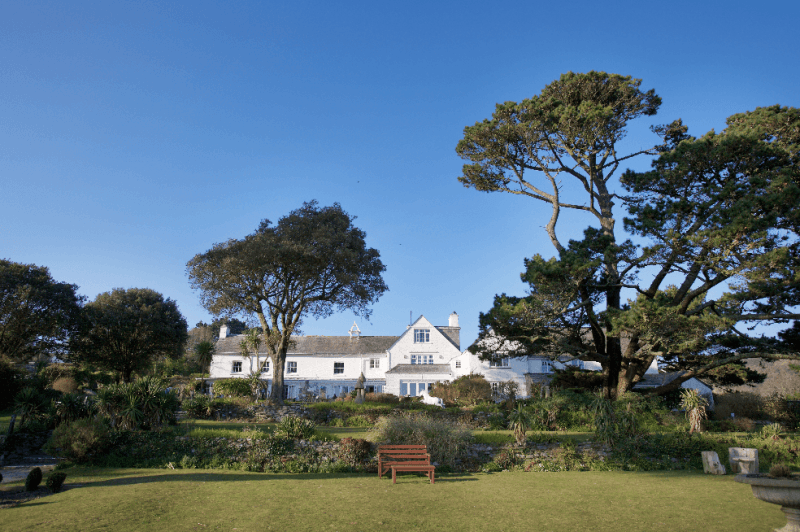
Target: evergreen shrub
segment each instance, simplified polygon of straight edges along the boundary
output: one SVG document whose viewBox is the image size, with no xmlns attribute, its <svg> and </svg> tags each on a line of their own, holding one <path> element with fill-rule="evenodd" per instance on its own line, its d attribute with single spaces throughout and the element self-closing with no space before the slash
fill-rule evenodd
<svg viewBox="0 0 800 532">
<path fill-rule="evenodd" d="M 156 377 L 147 376 L 140 378 L 133 382 L 107 385 L 99 389 L 96 398 L 97 411 L 110 419 L 112 427 L 124 430 L 156 429 L 166 424 L 175 424 L 177 411 L 180 404 L 177 395 L 174 391 L 167 391 L 166 381 Z"/>
<path fill-rule="evenodd" d="M 473 438 L 470 431 L 454 423 L 442 419 L 438 419 L 422 412 L 405 412 L 399 415 L 383 416 L 379 418 L 372 432 L 370 440 L 377 443 L 401 445 L 406 444 L 426 445 L 432 461 L 441 464 L 453 466 L 456 460 L 464 459 Z"/>
<path fill-rule="evenodd" d="M 437 382 L 428 393 L 432 396 L 441 398 L 447 406 L 457 405 L 466 406 L 473 406 L 483 402 L 491 401 L 493 397 L 491 386 L 484 376 L 479 374 L 468 374 L 460 377 L 451 382 Z"/>
<path fill-rule="evenodd" d="M 195 397 L 183 401 L 182 406 L 189 417 L 199 419 L 207 419 L 213 417 L 216 411 L 217 406 L 216 401 L 205 395 L 196 395 Z"/>
<path fill-rule="evenodd" d="M 110 431 L 105 421 L 91 418 L 85 418 L 68 423 L 64 423 L 56 427 L 45 447 L 48 452 L 75 462 L 85 462 L 92 456 L 103 452 L 109 444 Z"/>
<path fill-rule="evenodd" d="M 367 415 L 351 415 L 346 421 L 346 426 L 351 427 L 359 427 L 364 428 L 373 426 L 374 422 Z"/>
<path fill-rule="evenodd" d="M 61 489 L 64 482 L 66 478 L 66 474 L 62 472 L 58 471 L 50 474 L 47 480 L 46 485 L 53 493 L 58 493 Z"/>
<path fill-rule="evenodd" d="M 213 391 L 215 395 L 227 395 L 239 397 L 250 397 L 252 393 L 250 385 L 247 379 L 241 378 L 230 378 L 226 379 L 221 379 L 214 382 Z"/>
<path fill-rule="evenodd" d="M 310 439 L 315 433 L 315 425 L 313 421 L 295 416 L 286 416 L 278 423 L 273 432 L 276 436 L 293 439 Z"/>
<path fill-rule="evenodd" d="M 370 442 L 364 439 L 352 438 L 344 438 L 339 442 L 338 455 L 340 459 L 349 465 L 355 468 L 369 458 L 371 451 L 371 447 Z"/>
<path fill-rule="evenodd" d="M 38 467 L 34 467 L 28 474 L 25 481 L 25 491 L 36 491 L 38 488 L 42 480 L 42 470 Z"/>
</svg>

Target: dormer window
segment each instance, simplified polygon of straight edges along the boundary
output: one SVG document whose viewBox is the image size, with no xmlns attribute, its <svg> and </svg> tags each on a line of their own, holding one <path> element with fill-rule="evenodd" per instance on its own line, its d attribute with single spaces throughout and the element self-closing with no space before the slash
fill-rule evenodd
<svg viewBox="0 0 800 532">
<path fill-rule="evenodd" d="M 414 343 L 430 343 L 430 329 L 414 329 Z"/>
<path fill-rule="evenodd" d="M 543 360 L 541 363 L 542 373 L 552 373 L 552 365 L 550 361 Z"/>
<path fill-rule="evenodd" d="M 510 365 L 509 358 L 500 358 L 498 359 L 494 359 L 489 362 L 489 366 L 492 367 L 509 367 Z"/>
</svg>

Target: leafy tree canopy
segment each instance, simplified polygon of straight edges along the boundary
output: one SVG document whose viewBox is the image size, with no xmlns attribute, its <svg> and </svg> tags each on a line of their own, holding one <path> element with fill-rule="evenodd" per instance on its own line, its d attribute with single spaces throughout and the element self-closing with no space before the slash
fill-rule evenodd
<svg viewBox="0 0 800 532">
<path fill-rule="evenodd" d="M 466 160 L 460 180 L 465 186 L 488 192 L 501 191 L 526 196 L 549 205 L 550 217 L 546 230 L 558 254 L 549 260 L 538 255 L 526 260 L 522 279 L 531 287 L 526 297 L 496 296 L 492 310 L 480 316 L 480 339 L 471 349 L 484 357 L 541 354 L 598 362 L 603 368 L 604 395 L 612 400 L 634 386 L 657 356 L 668 369 L 684 371 L 682 377 L 653 391 L 664 394 L 694 376 L 729 384 L 757 377 L 743 370 L 740 360 L 753 357 L 797 357 L 779 340 L 754 336 L 747 327 L 759 323 L 782 323 L 798 317 L 798 235 L 800 110 L 776 106 L 731 116 L 724 131 L 691 138 L 680 120 L 652 130 L 662 138 L 650 148 L 629 154 L 618 153 L 618 141 L 625 136 L 627 122 L 639 116 L 655 114 L 661 102 L 652 90 L 643 92 L 638 79 L 600 72 L 563 75 L 530 100 L 499 104 L 492 118 L 466 128 L 456 151 Z M 583 211 L 594 217 L 598 227 L 586 227 L 583 240 L 561 243 L 555 230 L 562 209 Z M 650 172 L 627 171 L 618 177 L 626 194 L 614 194 L 609 185 L 622 162 L 642 154 L 655 155 Z M 647 244 L 618 239 L 614 200 L 621 201 L 629 214 L 623 218 L 624 229 Z M 571 182 L 586 194 L 583 203 L 562 202 L 562 181 Z"/>
<path fill-rule="evenodd" d="M 209 324 L 201 321 L 196 324 L 195 328 L 208 328 L 213 332 L 214 336 L 218 336 L 222 325 L 228 325 L 229 329 L 229 334 L 233 335 L 237 335 L 241 334 L 249 328 L 248 324 L 241 320 L 234 318 L 220 317 L 215 319 Z"/>
<path fill-rule="evenodd" d="M 0 262 L 0 356 L 18 362 L 25 362 L 40 356 L 65 356 L 69 339 L 76 332 L 81 307 L 85 298 L 76 293 L 77 285 L 58 282 L 51 277 L 48 268 L 41 266 L 22 264 L 3 259 Z"/>
<path fill-rule="evenodd" d="M 187 324 L 174 301 L 153 290 L 136 288 L 127 289 L 117 288 L 109 292 L 103 293 L 84 307 L 82 330 L 74 345 L 76 357 L 83 361 L 96 365 L 103 369 L 119 372 L 124 382 L 131 382 L 133 373 L 143 371 L 155 360 L 162 357 L 177 358 L 181 356 L 187 337 Z"/>
<path fill-rule="evenodd" d="M 354 218 L 345 212 L 338 203 L 328 207 L 320 207 L 315 200 L 281 218 L 275 226 L 268 220 L 263 220 L 255 232 L 240 240 L 232 239 L 194 257 L 187 265 L 187 273 L 193 288 L 200 291 L 202 305 L 215 315 L 257 316 L 261 327 L 262 342 L 274 364 L 272 400 L 282 403 L 284 365 L 292 334 L 298 332 L 303 316 L 326 317 L 335 311 L 350 310 L 368 319 L 371 312 L 369 308 L 387 289 L 382 277 L 384 269 L 378 250 L 366 246 L 364 232 L 353 225 Z"/>
</svg>

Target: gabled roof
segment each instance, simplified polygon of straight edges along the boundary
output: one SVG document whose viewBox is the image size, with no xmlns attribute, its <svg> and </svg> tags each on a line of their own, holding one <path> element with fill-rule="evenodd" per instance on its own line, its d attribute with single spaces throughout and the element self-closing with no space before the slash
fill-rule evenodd
<svg viewBox="0 0 800 532">
<path fill-rule="evenodd" d="M 396 342 L 399 337 L 393 336 L 360 336 L 356 337 L 344 336 L 299 336 L 291 338 L 294 342 L 286 354 L 295 355 L 328 355 L 357 356 L 371 354 L 383 354 Z M 218 340 L 216 344 L 216 353 L 222 355 L 240 354 L 240 342 L 244 339 L 244 335 L 237 335 Z M 267 349 L 263 345 L 259 350 L 260 354 L 267 355 Z"/>
<path fill-rule="evenodd" d="M 443 336 L 452 345 L 458 350 L 460 351 L 460 343 L 459 336 L 460 328 L 445 326 L 435 326 L 421 314 L 407 329 L 401 336 L 397 337 L 396 343 L 404 336 L 408 334 L 414 334 L 413 331 L 416 328 L 428 328 L 432 330 L 430 334 L 436 334 L 432 331 L 435 331 Z"/>
<path fill-rule="evenodd" d="M 438 330 L 460 351 L 460 327 L 440 326 L 434 326 Z"/>
<path fill-rule="evenodd" d="M 656 373 L 645 374 L 642 378 L 634 387 L 658 387 L 669 383 L 681 376 L 685 372 L 681 371 L 676 372 Z M 712 387 L 697 377 L 692 378 L 696 380 L 709 388 Z"/>
</svg>

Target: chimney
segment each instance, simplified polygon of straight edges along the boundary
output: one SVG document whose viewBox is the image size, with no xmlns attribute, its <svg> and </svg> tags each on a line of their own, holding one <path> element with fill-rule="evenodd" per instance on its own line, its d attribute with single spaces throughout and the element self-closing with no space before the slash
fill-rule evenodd
<svg viewBox="0 0 800 532">
<path fill-rule="evenodd" d="M 458 316 L 458 314 L 454 311 L 449 317 L 449 327 L 459 327 Z"/>
<path fill-rule="evenodd" d="M 223 324 L 220 328 L 219 340 L 224 339 L 228 336 L 229 328 L 227 324 Z"/>
</svg>

